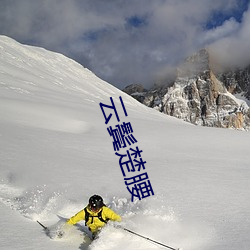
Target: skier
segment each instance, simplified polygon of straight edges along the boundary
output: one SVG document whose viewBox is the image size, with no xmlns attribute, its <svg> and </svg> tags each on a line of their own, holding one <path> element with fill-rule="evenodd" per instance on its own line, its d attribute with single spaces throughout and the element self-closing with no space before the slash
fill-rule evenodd
<svg viewBox="0 0 250 250">
<path fill-rule="evenodd" d="M 121 217 L 109 208 L 105 206 L 105 205 L 101 196 L 97 195 L 94 195 L 89 198 L 89 203 L 86 207 L 70 218 L 67 222 L 67 224 L 73 225 L 80 221 L 81 220 L 85 220 L 85 224 L 89 229 L 92 233 L 92 237 L 93 239 L 96 237 L 100 230 L 109 220 L 121 222 Z"/>
</svg>

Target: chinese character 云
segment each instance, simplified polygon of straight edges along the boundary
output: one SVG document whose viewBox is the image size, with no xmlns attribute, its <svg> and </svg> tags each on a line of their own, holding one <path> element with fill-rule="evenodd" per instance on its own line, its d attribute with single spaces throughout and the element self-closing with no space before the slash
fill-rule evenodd
<svg viewBox="0 0 250 250">
<path fill-rule="evenodd" d="M 105 112 L 104 109 L 105 108 L 113 109 L 114 111 L 118 122 L 120 121 L 115 105 L 113 101 L 112 97 L 110 97 L 111 103 L 111 105 L 107 105 L 102 103 L 99 103 L 100 106 L 105 119 L 105 124 L 107 124 L 111 118 L 112 117 L 112 113 L 109 113 L 109 114 L 107 117 Z M 127 113 L 122 99 L 121 96 L 119 98 L 124 112 L 125 114 L 126 117 L 127 115 Z"/>
</svg>

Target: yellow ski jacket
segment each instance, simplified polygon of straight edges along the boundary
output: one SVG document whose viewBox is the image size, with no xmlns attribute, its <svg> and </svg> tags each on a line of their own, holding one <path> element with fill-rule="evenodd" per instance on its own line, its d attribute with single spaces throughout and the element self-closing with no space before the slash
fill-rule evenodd
<svg viewBox="0 0 250 250">
<path fill-rule="evenodd" d="M 87 206 L 86 208 L 89 215 L 88 221 L 85 221 L 86 224 L 92 233 L 94 233 L 104 226 L 106 223 L 104 221 L 108 221 L 109 220 L 121 222 L 121 217 L 109 208 L 105 206 L 103 206 L 99 211 L 95 212 L 91 211 Z M 81 220 L 85 220 L 85 210 L 83 209 L 69 219 L 67 222 L 67 224 L 69 224 L 73 225 L 80 221 Z M 105 220 L 103 221 L 101 221 L 98 217 L 98 213 L 99 215 L 100 211 L 102 211 L 101 214 L 102 219 Z"/>
</svg>

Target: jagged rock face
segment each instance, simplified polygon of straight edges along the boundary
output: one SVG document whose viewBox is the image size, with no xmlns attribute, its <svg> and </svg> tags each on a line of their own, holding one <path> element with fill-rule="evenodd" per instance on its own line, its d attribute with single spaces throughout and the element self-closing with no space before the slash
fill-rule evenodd
<svg viewBox="0 0 250 250">
<path fill-rule="evenodd" d="M 175 83 L 173 87 L 171 87 L 162 99 L 161 108 L 163 112 L 169 115 L 177 117 L 194 124 L 215 127 L 240 128 L 247 128 L 249 124 L 247 119 L 248 115 L 248 107 L 244 102 L 240 103 L 229 93 L 226 90 L 221 83 L 210 77 L 205 80 L 200 78 L 184 79 L 186 78 L 179 79 Z"/>
<path fill-rule="evenodd" d="M 229 92 L 234 94 L 237 93 L 242 93 L 249 101 L 250 99 L 250 66 L 249 66 L 244 69 L 230 70 L 232 71 L 225 72 L 221 74 L 218 74 L 218 79 L 224 83 L 227 88 Z"/>
<path fill-rule="evenodd" d="M 143 86 L 144 85 L 138 84 L 132 84 L 128 86 L 123 89 L 124 92 L 132 96 L 137 100 L 140 102 L 143 102 L 145 98 L 144 97 L 144 96 L 147 91 Z"/>
<path fill-rule="evenodd" d="M 177 78 L 171 87 L 167 87 L 155 88 L 149 91 L 140 92 L 140 101 L 146 105 L 154 108 L 166 114 L 179 118 L 197 125 L 216 127 L 247 129 L 250 127 L 250 110 L 248 106 L 245 102 L 234 97 L 231 93 L 236 93 L 236 87 L 242 91 L 241 85 L 249 85 L 249 70 L 247 75 L 247 72 L 233 73 L 236 75 L 243 75 L 245 80 L 241 78 L 235 78 L 238 84 L 233 84 L 232 77 L 227 72 L 227 75 L 221 75 L 222 78 L 229 79 L 225 84 L 216 77 L 209 65 L 209 55 L 206 50 L 202 50 L 186 60 L 182 66 L 178 70 Z"/>
<path fill-rule="evenodd" d="M 136 93 L 136 92 L 140 93 L 146 91 L 143 86 L 142 84 L 132 84 L 126 87 L 125 88 L 123 91 L 128 94 L 130 95 Z"/>
</svg>

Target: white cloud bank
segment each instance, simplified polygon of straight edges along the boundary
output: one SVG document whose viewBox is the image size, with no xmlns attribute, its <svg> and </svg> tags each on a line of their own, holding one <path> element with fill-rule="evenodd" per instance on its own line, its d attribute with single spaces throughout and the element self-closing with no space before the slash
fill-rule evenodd
<svg viewBox="0 0 250 250">
<path fill-rule="evenodd" d="M 199 49 L 211 45 L 214 50 L 224 62 L 230 62 L 234 57 L 245 63 L 248 61 L 249 41 L 250 35 L 249 26 L 250 12 L 247 8 L 247 2 L 234 0 L 208 1 L 185 0 L 181 1 L 165 0 L 124 1 L 120 0 L 115 1 L 89 0 L 81 1 L 77 0 L 71 1 L 61 0 L 33 1 L 29 0 L 17 1 L 5 1 L 0 2 L 0 33 L 10 36 L 22 42 L 40 46 L 63 53 L 75 59 L 104 79 L 121 88 L 130 83 L 142 83 L 148 85 L 165 75 L 165 70 L 170 68 L 187 56 Z M 208 23 L 213 23 L 214 27 L 208 29 Z M 224 21 L 219 23 L 220 19 Z"/>
</svg>

